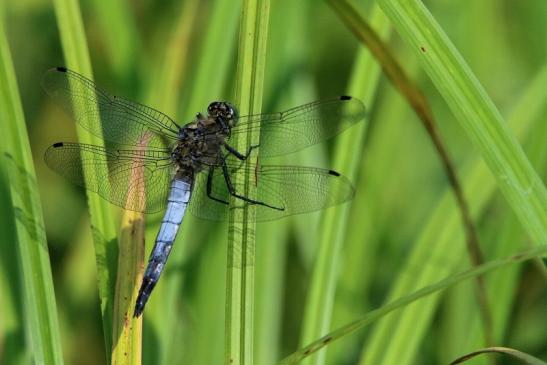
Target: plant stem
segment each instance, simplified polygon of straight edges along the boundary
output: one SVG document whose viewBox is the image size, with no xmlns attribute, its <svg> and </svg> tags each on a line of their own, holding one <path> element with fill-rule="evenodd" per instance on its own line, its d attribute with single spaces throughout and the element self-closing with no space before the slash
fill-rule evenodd
<svg viewBox="0 0 547 365">
<path fill-rule="evenodd" d="M 254 290 L 254 261 L 255 227 L 254 221 L 255 209 L 252 205 L 244 209 L 232 211 L 230 215 L 228 255 L 226 322 L 226 342 L 225 363 L 246 365 L 253 363 L 253 312 Z M 266 53 L 266 44 L 270 4 L 269 0 L 245 0 L 243 4 L 239 38 L 238 58 L 236 82 L 236 94 L 235 101 L 241 115 L 259 113 L 261 109 Z M 241 134 L 234 141 L 234 147 L 238 150 L 245 150 L 248 146 L 258 144 L 260 130 L 254 130 L 246 134 Z M 243 187 L 243 191 L 239 193 L 252 198 L 256 195 L 256 186 L 248 183 L 252 176 L 241 176 L 234 181 L 234 185 Z M 236 203 L 233 197 L 231 203 Z"/>
<path fill-rule="evenodd" d="M 94 241 L 98 280 L 99 293 L 101 308 L 105 346 L 107 353 L 112 349 L 112 314 L 113 308 L 117 250 L 116 232 L 110 204 L 96 194 L 88 193 L 87 195 Z M 85 76 L 92 79 L 92 73 L 86 38 L 78 2 L 74 0 L 55 0 L 54 5 L 61 41 L 67 67 L 75 70 Z M 77 129 L 80 142 L 102 146 L 102 139 L 84 132 L 78 125 Z"/>
</svg>

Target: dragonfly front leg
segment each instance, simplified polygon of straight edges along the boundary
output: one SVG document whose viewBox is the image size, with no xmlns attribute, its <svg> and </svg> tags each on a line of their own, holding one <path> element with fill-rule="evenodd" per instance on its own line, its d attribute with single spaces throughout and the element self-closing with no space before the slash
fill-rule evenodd
<svg viewBox="0 0 547 365">
<path fill-rule="evenodd" d="M 277 210 L 283 211 L 285 209 L 281 208 L 275 207 L 263 202 L 251 199 L 245 196 L 241 195 L 240 195 L 236 192 L 231 180 L 231 178 L 229 174 L 228 168 L 224 160 L 222 162 L 222 169 L 223 173 L 228 189 L 229 193 L 233 196 L 249 203 L 252 204 L 260 205 L 268 207 Z"/>
<path fill-rule="evenodd" d="M 250 146 L 247 151 L 246 154 L 242 154 L 234 148 L 229 145 L 225 142 L 224 146 L 228 152 L 232 154 L 237 158 L 243 161 L 247 159 L 250 155 L 253 149 L 258 148 L 260 144 Z"/>
</svg>

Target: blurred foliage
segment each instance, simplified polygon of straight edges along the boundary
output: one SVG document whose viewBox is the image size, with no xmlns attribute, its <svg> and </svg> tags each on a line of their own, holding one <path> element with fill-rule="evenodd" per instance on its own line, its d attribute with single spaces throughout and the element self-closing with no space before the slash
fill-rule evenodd
<svg viewBox="0 0 547 365">
<path fill-rule="evenodd" d="M 366 234 L 352 238 L 350 225 L 345 235 L 358 243 L 342 249 L 331 330 L 385 303 L 403 266 L 407 265 L 418 240 L 449 187 L 430 140 L 410 108 L 384 77 L 380 77 L 373 105 L 368 105 L 368 130 L 356 180 L 358 208 L 353 205 L 351 223 Z M 42 0 L 21 0 L 2 4 L 5 29 L 10 46 L 34 160 L 43 211 L 65 361 L 69 364 L 105 364 L 111 349 L 105 349 L 98 300 L 92 239 L 84 192 L 48 170 L 41 155 L 53 142 L 77 140 L 73 122 L 47 98 L 39 83 L 45 70 L 64 63 L 52 2 Z M 213 99 L 233 100 L 238 12 L 236 2 L 214 1 L 101 1 L 84 0 L 80 2 L 96 82 L 108 91 L 160 108 L 164 100 L 160 75 L 172 57 L 183 57 L 174 104 L 165 106 L 177 121 L 188 121 Z M 534 87 L 533 80 L 546 80 L 547 50 L 547 2 L 543 0 L 424 1 L 474 72 L 513 130 L 520 124 L 530 127 L 517 136 L 543 181 L 547 176 L 546 87 Z M 218 364 L 223 360 L 224 307 L 226 259 L 226 226 L 187 218 L 177 241 L 162 280 L 150 301 L 150 319 L 145 318 L 143 357 L 145 364 L 173 363 Z M 473 282 L 448 289 L 431 308 L 426 333 L 418 333 L 410 348 L 396 347 L 384 336 L 376 345 L 386 351 L 375 364 L 397 363 L 399 353 L 411 352 L 413 364 L 443 364 L 458 356 L 489 345 L 513 347 L 547 360 L 547 291 L 542 270 L 529 262 L 509 271 L 485 276 L 494 322 L 494 344 L 484 344 Z M 263 111 L 275 111 L 322 97 L 346 94 L 353 77 L 352 68 L 361 51 L 359 43 L 323 1 L 272 1 Z M 269 262 L 274 266 L 257 267 L 256 346 L 259 365 L 271 364 L 299 348 L 304 307 L 314 261 L 319 221 L 314 213 L 304 217 L 262 224 L 258 228 L 256 263 Z M 531 243 L 498 190 L 473 186 L 461 181 L 469 197 L 482 201 L 474 215 L 486 260 L 506 255 Z M 440 131 L 460 176 L 465 178 L 470 166 L 480 157 L 405 43 L 394 32 L 387 41 L 399 62 L 424 91 L 439 122 Z M 370 328 L 351 335 L 327 348 L 326 364 L 356 364 L 366 358 L 372 336 Z M 405 272 L 419 274 L 424 266 L 441 269 L 446 261 L 459 263 L 449 271 L 460 271 L 469 266 L 461 224 L 448 243 L 454 248 L 432 258 L 425 255 Z M 0 300 L 0 363 L 23 350 L 22 334 L 6 332 L 10 323 L 3 316 L 13 311 Z M 285 162 L 333 168 L 332 155 L 332 142 L 284 158 Z M 14 223 L 5 204 L 5 178 L 0 174 L 1 253 L 11 249 L 6 226 Z M 1 259 L 0 290 L 14 285 L 8 260 Z M 160 217 L 147 218 L 147 246 L 153 242 Z M 448 199 L 439 217 L 454 215 L 456 205 Z M 161 309 L 167 295 L 177 311 L 166 316 Z M 486 356 L 473 359 L 470 364 L 489 363 Z M 369 15 L 372 1 L 363 1 L 364 14 Z M 211 16 L 223 6 L 222 12 L 211 25 Z M 0 292 L 16 296 L 16 288 Z M 501 357 L 498 363 L 511 363 Z"/>
</svg>

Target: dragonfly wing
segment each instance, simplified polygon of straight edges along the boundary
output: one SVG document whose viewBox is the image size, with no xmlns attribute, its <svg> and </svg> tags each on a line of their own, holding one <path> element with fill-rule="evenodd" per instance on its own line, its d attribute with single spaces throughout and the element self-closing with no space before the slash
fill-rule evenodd
<svg viewBox="0 0 547 365">
<path fill-rule="evenodd" d="M 45 155 L 45 162 L 52 169 L 73 183 L 96 193 L 110 202 L 125 209 L 148 213 L 153 213 L 162 210 L 166 205 L 167 196 L 172 175 L 172 167 L 168 152 L 157 150 L 125 150 L 101 147 L 92 145 L 71 143 L 56 143 L 47 149 Z"/>
<path fill-rule="evenodd" d="M 232 176 L 232 182 L 237 193 L 242 194 L 244 184 L 235 182 L 234 175 L 249 172 L 251 177 L 250 183 L 257 185 L 257 200 L 275 208 L 260 205 L 256 205 L 256 221 L 263 221 L 273 220 L 296 214 L 311 212 L 348 201 L 353 197 L 354 188 L 347 178 L 331 170 L 317 168 L 297 166 L 256 165 L 244 166 L 235 164 L 228 167 Z M 235 205 L 227 205 L 209 198 L 207 194 L 207 174 L 203 173 L 199 176 L 190 207 L 190 211 L 195 215 L 202 218 L 217 220 L 225 220 L 228 216 L 229 209 L 240 209 L 249 203 L 239 199 Z M 224 176 L 220 168 L 216 168 L 213 174 L 211 196 L 226 201 L 230 201 L 230 196 Z"/>
<path fill-rule="evenodd" d="M 177 137 L 180 127 L 168 116 L 154 109 L 138 103 L 130 101 L 121 97 L 114 96 L 96 86 L 94 82 L 83 76 L 65 68 L 59 67 L 48 70 L 43 77 L 42 84 L 47 93 L 67 111 L 79 125 L 91 133 L 113 143 L 125 145 L 140 145 L 144 143 L 153 148 L 163 148 L 171 143 Z"/>
<path fill-rule="evenodd" d="M 365 118 L 366 110 L 364 104 L 359 100 L 349 96 L 341 96 L 339 97 L 317 101 L 289 109 L 283 112 L 239 117 L 236 125 L 230 134 L 235 135 L 244 131 L 260 128 L 260 156 L 266 156 L 281 155 L 297 151 L 306 147 L 328 139 L 340 133 L 361 120 Z"/>
</svg>

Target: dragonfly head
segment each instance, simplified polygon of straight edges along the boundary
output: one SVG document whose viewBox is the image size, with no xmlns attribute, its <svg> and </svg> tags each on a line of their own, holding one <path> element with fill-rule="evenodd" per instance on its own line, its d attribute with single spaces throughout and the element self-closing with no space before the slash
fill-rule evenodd
<svg viewBox="0 0 547 365">
<path fill-rule="evenodd" d="M 214 118 L 216 121 L 219 117 L 223 123 L 227 123 L 231 127 L 235 126 L 238 116 L 238 112 L 234 106 L 227 102 L 221 102 L 218 101 L 210 103 L 207 110 L 209 117 Z"/>
</svg>

